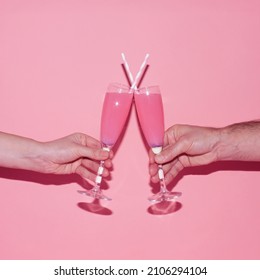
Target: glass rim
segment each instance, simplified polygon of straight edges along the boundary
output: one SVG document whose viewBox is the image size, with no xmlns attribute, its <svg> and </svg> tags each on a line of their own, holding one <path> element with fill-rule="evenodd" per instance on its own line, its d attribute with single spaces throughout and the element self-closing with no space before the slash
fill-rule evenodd
<svg viewBox="0 0 260 280">
<path fill-rule="evenodd" d="M 135 93 L 140 94 L 146 93 L 154 90 L 157 89 L 155 92 L 160 93 L 160 89 L 159 85 L 155 85 L 151 86 L 146 86 L 135 90 Z"/>
<path fill-rule="evenodd" d="M 159 85 L 157 85 L 147 86 L 135 89 L 128 85 L 122 83 L 116 82 L 111 82 L 110 84 L 109 82 L 107 89 L 114 87 L 114 88 L 123 90 L 124 93 L 133 93 L 140 94 L 149 92 L 153 91 L 159 93 L 160 93 L 160 89 Z"/>
</svg>

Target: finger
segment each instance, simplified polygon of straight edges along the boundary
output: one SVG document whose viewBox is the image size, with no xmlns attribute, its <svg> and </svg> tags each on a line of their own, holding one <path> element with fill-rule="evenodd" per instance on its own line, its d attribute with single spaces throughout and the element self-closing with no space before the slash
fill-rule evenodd
<svg viewBox="0 0 260 280">
<path fill-rule="evenodd" d="M 184 166 L 178 161 L 176 161 L 176 162 L 167 173 L 165 176 L 165 183 L 168 184 L 174 180 L 174 178 L 176 178 L 179 173 L 183 170 Z"/>
<path fill-rule="evenodd" d="M 80 157 L 84 157 L 89 158 L 95 160 L 105 160 L 109 158 L 109 152 L 102 149 L 98 149 L 86 147 L 84 146 L 78 145 L 77 147 L 77 151 L 76 151 L 78 156 Z"/>
<path fill-rule="evenodd" d="M 101 142 L 96 139 L 83 133 L 75 133 L 70 136 L 73 140 L 73 142 L 80 145 L 87 146 L 93 148 L 101 148 Z"/>
<path fill-rule="evenodd" d="M 155 157 L 154 159 L 155 155 L 151 149 L 150 149 L 148 154 L 149 158 L 149 163 L 151 164 L 155 163 Z"/>
<path fill-rule="evenodd" d="M 93 173 L 88 170 L 81 165 L 79 166 L 78 167 L 75 172 L 76 173 L 82 177 L 84 179 L 88 179 L 94 182 L 95 182 L 96 176 L 97 175 Z"/>
<path fill-rule="evenodd" d="M 102 146 L 101 142 L 98 140 L 90 136 L 85 136 L 87 137 L 86 141 L 86 145 L 89 147 L 94 148 L 101 148 Z"/>
<path fill-rule="evenodd" d="M 176 176 L 175 176 L 171 173 L 169 173 L 165 176 L 164 181 L 165 179 L 165 184 L 168 185 L 173 181 Z"/>
<path fill-rule="evenodd" d="M 149 167 L 149 173 L 151 177 L 153 177 L 157 175 L 158 171 L 158 165 L 154 163 L 152 164 L 150 164 Z"/>
<path fill-rule="evenodd" d="M 180 138 L 180 140 L 173 144 L 163 149 L 161 153 L 155 156 L 155 161 L 159 164 L 163 164 L 171 161 L 176 158 L 180 155 L 186 152 L 190 146 L 190 142 L 183 138 Z"/>
<path fill-rule="evenodd" d="M 157 164 L 153 164 L 149 166 L 149 172 L 151 177 L 151 181 L 155 183 L 159 181 L 158 169 L 158 165 Z M 169 171 L 170 171 L 172 167 L 175 163 L 178 160 L 175 160 L 175 161 L 168 164 L 163 165 L 163 170 L 165 176 Z"/>
<path fill-rule="evenodd" d="M 149 167 L 149 172 L 152 177 L 158 175 L 158 171 L 159 169 L 157 164 L 151 164 Z M 163 165 L 163 171 L 165 174 L 169 172 L 169 171 L 172 167 L 174 163 L 172 161 L 171 163 Z"/>
<path fill-rule="evenodd" d="M 164 175 L 165 179 L 165 183 L 167 184 L 171 182 L 183 168 L 183 166 L 179 161 L 178 159 L 174 160 L 174 161 L 164 165 L 163 166 Z M 160 179 L 159 180 L 158 169 L 158 165 L 155 165 L 150 167 L 151 168 L 150 173 L 151 177 L 151 181 L 155 183 L 158 183 Z"/>
<path fill-rule="evenodd" d="M 108 159 L 104 161 L 104 166 L 109 169 L 112 169 L 113 165 L 111 159 Z"/>
<path fill-rule="evenodd" d="M 111 149 L 109 152 L 109 157 L 111 160 L 114 156 L 114 153 Z"/>
<path fill-rule="evenodd" d="M 175 154 L 173 145 L 170 145 L 164 148 L 163 149 L 160 153 L 160 154 L 155 155 L 154 159 L 157 164 L 164 164 L 171 161 L 172 160 L 176 157 Z"/>
<path fill-rule="evenodd" d="M 98 149 L 102 148 L 102 146 L 101 142 L 94 138 L 90 136 L 87 136 L 87 141 L 86 145 L 90 148 L 94 148 Z M 109 150 L 109 151 L 105 149 L 109 154 L 109 157 L 111 160 L 114 156 L 114 152 L 111 150 Z"/>
<path fill-rule="evenodd" d="M 100 166 L 100 164 L 91 160 L 85 159 L 83 161 L 82 159 L 81 165 L 89 171 L 90 171 L 95 174 L 97 174 L 98 170 Z M 102 176 L 106 177 L 110 174 L 109 173 L 108 169 L 104 167 L 103 171 Z"/>
<path fill-rule="evenodd" d="M 170 145 L 169 144 L 169 132 L 170 134 L 169 129 L 165 132 L 164 137 L 164 146 Z"/>
</svg>

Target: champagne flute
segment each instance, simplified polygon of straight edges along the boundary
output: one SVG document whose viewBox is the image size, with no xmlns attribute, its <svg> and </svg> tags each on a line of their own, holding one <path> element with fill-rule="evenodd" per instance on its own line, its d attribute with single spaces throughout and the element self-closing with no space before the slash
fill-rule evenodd
<svg viewBox="0 0 260 280">
<path fill-rule="evenodd" d="M 113 147 L 118 139 L 122 131 L 124 126 L 131 107 L 132 102 L 133 98 L 133 90 L 127 86 L 117 83 L 111 83 L 108 87 L 104 100 L 101 121 L 101 139 L 102 145 L 104 150 L 110 151 Z M 104 161 L 101 161 L 97 174 L 94 187 L 90 190 L 84 191 L 80 191 L 80 193 L 85 194 L 96 199 L 112 200 L 110 198 L 104 195 L 101 189 L 102 176 L 104 168 Z"/>
<path fill-rule="evenodd" d="M 148 144 L 152 150 L 154 154 L 159 154 L 162 150 L 164 135 L 164 117 L 162 99 L 160 91 L 159 86 L 152 86 L 136 90 L 134 96 L 135 103 L 137 111 L 139 121 L 144 135 Z M 164 177 L 164 173 L 162 165 L 158 165 L 158 173 L 160 181 L 160 191 L 156 194 L 148 198 L 151 202 L 171 201 L 181 196 L 181 193 L 168 191 L 166 186 Z"/>
</svg>

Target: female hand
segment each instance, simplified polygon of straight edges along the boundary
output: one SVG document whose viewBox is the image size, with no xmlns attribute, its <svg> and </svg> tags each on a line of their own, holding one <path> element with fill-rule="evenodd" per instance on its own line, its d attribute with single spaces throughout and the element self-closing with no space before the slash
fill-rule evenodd
<svg viewBox="0 0 260 280">
<path fill-rule="evenodd" d="M 101 145 L 99 141 L 83 133 L 77 133 L 49 142 L 41 142 L 28 138 L 0 132 L 0 166 L 11 168 L 25 169 L 44 173 L 67 174 L 77 173 L 84 178 L 94 181 L 98 170 L 100 160 L 105 160 L 103 177 L 110 175 L 108 170 L 112 165 L 111 160 L 112 156 L 112 152 L 102 150 Z"/>
</svg>

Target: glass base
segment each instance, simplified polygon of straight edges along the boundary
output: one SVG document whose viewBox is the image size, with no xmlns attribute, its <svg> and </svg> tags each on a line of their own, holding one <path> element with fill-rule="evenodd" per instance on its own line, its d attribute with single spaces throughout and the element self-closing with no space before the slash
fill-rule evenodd
<svg viewBox="0 0 260 280">
<path fill-rule="evenodd" d="M 109 201 L 112 200 L 112 199 L 104 195 L 102 191 L 100 190 L 91 189 L 91 190 L 82 191 L 78 191 L 78 193 L 86 195 L 95 199 L 101 199 Z"/>
<path fill-rule="evenodd" d="M 165 201 L 175 201 L 183 194 L 180 192 L 175 192 L 165 191 L 161 191 L 156 194 L 149 197 L 148 200 L 153 203 L 155 203 Z"/>
</svg>

